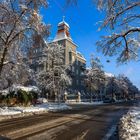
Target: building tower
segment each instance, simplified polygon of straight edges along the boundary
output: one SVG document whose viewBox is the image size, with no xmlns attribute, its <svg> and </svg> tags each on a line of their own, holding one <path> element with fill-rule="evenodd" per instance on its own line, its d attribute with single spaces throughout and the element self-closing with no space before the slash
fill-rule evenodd
<svg viewBox="0 0 140 140">
<path fill-rule="evenodd" d="M 81 53 L 77 51 L 77 47 L 79 46 L 75 44 L 71 37 L 70 32 L 70 27 L 68 23 L 64 20 L 64 16 L 62 21 L 58 23 L 57 27 L 58 27 L 56 35 L 53 41 L 63 46 L 65 51 L 64 56 L 64 61 L 65 65 L 71 65 L 72 84 L 71 89 L 75 90 L 84 91 L 85 89 L 84 84 L 83 75 L 82 75 L 86 66 L 86 60 Z"/>
<path fill-rule="evenodd" d="M 68 39 L 72 41 L 69 30 L 70 28 L 68 24 L 66 23 L 64 19 L 65 18 L 63 15 L 63 21 L 59 23 L 58 24 L 58 28 L 57 33 L 54 39 L 56 41 L 62 39 Z"/>
</svg>

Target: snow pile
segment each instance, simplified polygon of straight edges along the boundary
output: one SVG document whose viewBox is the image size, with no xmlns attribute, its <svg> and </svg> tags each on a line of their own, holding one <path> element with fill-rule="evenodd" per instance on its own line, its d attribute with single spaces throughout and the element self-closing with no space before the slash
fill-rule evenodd
<svg viewBox="0 0 140 140">
<path fill-rule="evenodd" d="M 9 107 L 10 110 L 19 111 L 22 113 L 33 112 L 46 111 L 46 108 L 41 108 L 33 106 L 29 106 L 31 107 Z"/>
<path fill-rule="evenodd" d="M 0 108 L 0 115 L 13 115 L 22 113 L 37 112 L 52 111 L 57 111 L 71 109 L 71 107 L 65 104 L 48 103 L 47 103 L 44 103 L 39 105 L 27 107 L 18 107 L 20 106 L 16 107 L 6 107 Z"/>
<path fill-rule="evenodd" d="M 127 114 L 122 117 L 120 123 L 119 128 L 119 132 L 120 140 L 139 140 L 140 138 L 140 108 L 138 107 L 134 107 L 136 108 L 131 109 Z"/>
<path fill-rule="evenodd" d="M 67 104 L 77 104 L 90 105 L 97 105 L 104 104 L 103 101 L 99 101 L 95 102 L 67 102 Z"/>
<path fill-rule="evenodd" d="M 54 104 L 56 105 L 52 104 L 48 104 L 50 105 L 48 107 L 50 111 L 64 110 L 71 109 L 73 109 L 71 107 L 65 104 Z"/>
</svg>

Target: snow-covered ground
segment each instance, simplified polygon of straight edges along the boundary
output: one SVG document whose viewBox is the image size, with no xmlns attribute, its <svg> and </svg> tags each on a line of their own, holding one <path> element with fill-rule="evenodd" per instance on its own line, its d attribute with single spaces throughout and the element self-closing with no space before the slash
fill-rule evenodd
<svg viewBox="0 0 140 140">
<path fill-rule="evenodd" d="M 55 103 L 51 103 L 45 104 L 46 103 L 35 106 L 43 109 L 47 109 L 49 111 L 53 111 L 62 110 L 73 109 L 71 107 L 64 103 L 59 103 L 61 104 Z"/>
<path fill-rule="evenodd" d="M 16 107 L 6 107 L 0 108 L 0 115 L 14 115 L 22 113 L 37 112 L 49 111 L 53 111 L 62 110 L 71 109 L 71 107 L 65 104 L 48 103 L 44 103 L 39 105 L 27 107 L 18 107 L 20 106 Z"/>
<path fill-rule="evenodd" d="M 4 108 L 0 108 L 0 115 L 13 115 L 20 114 L 22 112 L 20 111 L 11 109 L 7 107 L 2 107 Z"/>
<path fill-rule="evenodd" d="M 127 114 L 122 117 L 120 122 L 119 129 L 120 140 L 140 140 L 140 107 L 133 107 Z"/>
<path fill-rule="evenodd" d="M 103 101 L 90 102 L 77 102 L 71 101 L 67 101 L 67 104 L 78 104 L 91 105 L 97 105 L 104 104 Z"/>
<path fill-rule="evenodd" d="M 14 115 L 24 113 L 35 112 L 39 112 L 52 111 L 65 110 L 70 109 L 72 108 L 68 105 L 71 104 L 77 104 L 92 105 L 99 105 L 104 103 L 101 101 L 99 102 L 70 102 L 58 104 L 59 103 L 44 103 L 33 106 L 27 107 L 18 106 L 16 107 L 4 107 L 0 108 L 0 114 L 1 116 L 6 115 Z"/>
</svg>

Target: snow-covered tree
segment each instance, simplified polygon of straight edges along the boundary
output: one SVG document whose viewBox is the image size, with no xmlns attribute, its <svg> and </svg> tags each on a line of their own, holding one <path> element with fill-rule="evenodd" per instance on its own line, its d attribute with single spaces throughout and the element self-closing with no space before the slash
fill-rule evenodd
<svg viewBox="0 0 140 140">
<path fill-rule="evenodd" d="M 119 82 L 117 78 L 118 77 L 113 76 L 112 77 L 108 77 L 107 80 L 107 84 L 105 88 L 106 88 L 106 95 L 110 97 L 112 98 L 110 99 L 116 99 L 117 96 L 121 96 L 119 95 L 122 94 L 122 91 L 121 91 Z"/>
<path fill-rule="evenodd" d="M 103 36 L 101 40 L 97 42 L 98 50 L 100 50 L 102 51 L 104 55 L 110 55 L 108 56 L 117 55 L 118 56 L 117 61 L 122 63 L 127 61 L 130 60 L 135 60 L 139 59 L 140 47 L 140 28 L 139 24 L 140 16 L 139 10 L 140 6 L 140 1 L 136 0 L 99 0 L 95 1 L 98 3 L 98 9 L 101 10 L 105 11 L 105 18 L 100 28 L 101 29 L 105 27 L 110 27 L 112 31 L 112 34 L 110 35 Z"/>
<path fill-rule="evenodd" d="M 103 69 L 102 71 L 102 66 L 100 62 L 100 59 L 96 57 L 95 59 L 92 55 L 91 60 L 91 68 L 87 71 L 86 75 L 86 79 L 85 81 L 91 94 L 93 93 L 93 92 L 98 94 L 103 89 L 105 81 L 105 75 Z"/>
<path fill-rule="evenodd" d="M 129 79 L 129 78 L 121 74 L 116 77 L 114 75 L 113 77 L 109 77 L 107 80 L 106 91 L 106 95 L 111 97 L 113 99 L 117 98 L 120 99 L 120 98 L 123 99 L 135 98 L 135 94 L 139 93 L 138 92 L 138 90 L 132 83 Z"/>
<path fill-rule="evenodd" d="M 128 77 L 127 77 L 123 75 L 119 75 L 118 78 L 118 79 L 120 83 L 120 88 L 122 92 L 124 98 L 129 98 L 133 97 L 134 99 L 135 95 L 136 93 L 137 95 L 138 91 L 137 87 L 133 85 L 133 84 Z"/>
<path fill-rule="evenodd" d="M 31 84 L 34 79 L 34 72 L 30 69 L 27 60 L 26 62 L 28 48 L 38 41 L 38 45 L 44 36 L 45 37 L 48 36 L 49 32 L 49 26 L 44 24 L 39 13 L 39 10 L 41 6 L 47 6 L 47 4 L 46 0 L 33 0 L 35 1 L 29 0 L 2 0 L 4 1 L 0 1 L 0 50 L 0 89 L 3 89 L 8 87 L 12 85 L 13 84 L 23 84 L 21 85 Z M 33 37 L 37 37 L 34 39 L 33 41 Z"/>
<path fill-rule="evenodd" d="M 19 59 L 23 60 L 19 54 L 19 51 L 23 50 L 25 51 L 32 43 L 32 34 L 34 34 L 39 35 L 38 40 L 40 36 L 42 37 L 48 35 L 49 31 L 48 30 L 49 27 L 42 22 L 41 17 L 39 14 L 39 10 L 40 6 L 47 6 L 47 4 L 46 0 L 4 0 L 0 1 L 0 77 L 5 70 L 2 68 L 9 63 L 16 64 Z"/>
<path fill-rule="evenodd" d="M 71 84 L 71 80 L 69 76 L 68 76 L 66 71 L 68 67 L 64 63 L 64 47 L 55 43 L 50 43 L 52 44 L 48 44 L 47 47 L 44 47 L 43 51 L 46 55 L 43 60 L 38 60 L 41 62 L 39 63 L 45 62 L 46 65 L 46 69 L 42 71 L 40 71 L 37 75 L 38 83 L 39 87 L 43 89 L 44 90 L 48 90 L 54 93 L 61 93 L 65 88 Z"/>
<path fill-rule="evenodd" d="M 120 90 L 123 98 L 128 98 L 128 90 L 129 86 L 126 81 L 126 77 L 124 75 L 120 75 L 116 78 L 118 79 L 119 87 Z"/>
<path fill-rule="evenodd" d="M 17 84 L 23 85 L 27 86 L 25 85 L 29 85 L 33 84 L 33 81 L 35 81 L 34 73 L 25 62 L 22 62 L 14 64 L 10 63 L 6 65 L 4 65 L 3 69 L 0 80 L 0 90 L 11 87 L 12 85 Z M 23 59 L 22 61 L 24 61 Z"/>
<path fill-rule="evenodd" d="M 140 14 L 139 10 L 140 6 L 140 1 L 138 0 L 92 0 L 93 3 L 96 4 L 99 10 L 102 11 L 105 16 L 104 20 L 101 22 L 100 20 L 101 25 L 99 29 L 100 31 L 102 28 L 109 27 L 112 31 L 111 35 L 102 36 L 102 39 L 97 42 L 98 50 L 103 52 L 104 55 L 112 56 L 117 54 L 117 62 L 120 63 L 126 62 L 129 60 L 139 60 L 140 50 L 140 24 L 139 22 L 140 18 Z M 68 4 L 74 3 L 75 5 L 80 3 L 80 0 L 67 0 Z"/>
</svg>

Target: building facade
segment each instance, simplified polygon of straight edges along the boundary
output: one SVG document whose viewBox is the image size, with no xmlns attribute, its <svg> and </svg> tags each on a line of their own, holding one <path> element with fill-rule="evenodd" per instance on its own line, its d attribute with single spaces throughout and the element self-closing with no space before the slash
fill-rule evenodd
<svg viewBox="0 0 140 140">
<path fill-rule="evenodd" d="M 70 28 L 68 24 L 63 20 L 62 22 L 58 23 L 58 27 L 56 35 L 53 41 L 52 41 L 47 44 L 56 43 L 64 47 L 64 64 L 70 67 L 69 71 L 68 72 L 72 79 L 72 84 L 69 88 L 76 91 L 76 90 L 81 92 L 84 91 L 85 93 L 84 76 L 84 72 L 86 68 L 86 60 L 83 55 L 79 52 L 77 51 L 77 47 L 79 47 L 75 44 L 70 35 Z M 38 72 L 41 70 L 45 70 L 46 68 L 46 64 L 43 62 L 39 64 L 38 64 L 36 60 L 40 60 L 45 57 L 46 57 L 47 54 L 42 53 L 41 49 L 43 45 L 42 43 L 42 46 L 33 46 L 30 52 L 30 57 L 31 67 Z"/>
<path fill-rule="evenodd" d="M 86 68 L 86 60 L 83 55 L 79 52 L 77 51 L 77 47 L 78 47 L 72 39 L 70 33 L 70 28 L 68 24 L 63 20 L 62 22 L 58 23 L 58 27 L 56 35 L 53 41 L 54 42 L 56 42 L 64 47 L 65 51 L 65 65 L 70 65 L 70 74 L 72 78 L 72 84 L 71 88 L 74 90 L 83 91 L 85 92 L 84 77 L 84 72 Z"/>
</svg>

